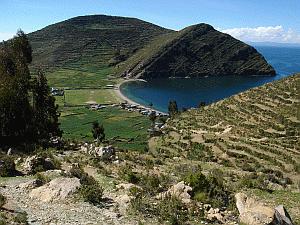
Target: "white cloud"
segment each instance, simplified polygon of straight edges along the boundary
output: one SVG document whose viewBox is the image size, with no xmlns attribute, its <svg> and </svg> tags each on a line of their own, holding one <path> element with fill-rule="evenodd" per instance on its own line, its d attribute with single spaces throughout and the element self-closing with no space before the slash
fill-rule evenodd
<svg viewBox="0 0 300 225">
<path fill-rule="evenodd" d="M 300 43 L 300 34 L 291 29 L 286 30 L 282 26 L 277 26 L 260 27 L 252 28 L 236 28 L 221 30 L 222 32 L 227 33 L 238 39 L 243 40 L 241 41 L 262 42 L 269 42 L 290 43 Z"/>
<path fill-rule="evenodd" d="M 0 32 L 0 42 L 2 42 L 4 40 L 5 41 L 12 38 L 15 34 L 15 33 Z"/>
</svg>

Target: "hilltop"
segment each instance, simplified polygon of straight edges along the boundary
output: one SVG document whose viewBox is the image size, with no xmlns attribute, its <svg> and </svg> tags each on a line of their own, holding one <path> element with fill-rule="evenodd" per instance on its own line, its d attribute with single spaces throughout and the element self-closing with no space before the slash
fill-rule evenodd
<svg viewBox="0 0 300 225">
<path fill-rule="evenodd" d="M 179 31 L 169 30 L 138 19 L 100 15 L 81 16 L 48 26 L 28 35 L 33 48 L 33 63 L 31 67 L 33 71 L 41 67 L 47 71 L 50 83 L 61 86 L 71 86 L 63 82 L 70 77 L 77 87 L 83 85 L 78 81 L 86 81 L 88 86 L 93 85 L 93 80 L 99 79 L 104 82 L 95 81 L 100 86 L 108 83 L 104 80 L 121 76 L 150 78 L 157 77 L 183 76 L 224 75 L 230 74 L 239 75 L 274 75 L 275 71 L 254 48 L 214 29 L 210 25 L 202 24 L 192 26 Z"/>
</svg>

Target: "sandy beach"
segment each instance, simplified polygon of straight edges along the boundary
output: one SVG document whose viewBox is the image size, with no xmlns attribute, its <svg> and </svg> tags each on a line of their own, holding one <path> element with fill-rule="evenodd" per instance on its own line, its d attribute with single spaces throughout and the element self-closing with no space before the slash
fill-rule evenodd
<svg viewBox="0 0 300 225">
<path fill-rule="evenodd" d="M 151 110 L 156 112 L 158 113 L 165 114 L 167 113 L 148 107 L 150 106 L 146 106 L 139 103 L 135 102 L 124 95 L 122 93 L 120 90 L 120 86 L 125 83 L 127 82 L 138 81 L 147 82 L 147 81 L 140 79 L 130 79 L 128 80 L 124 80 L 118 84 L 117 83 L 117 88 L 114 90 L 117 96 L 121 98 L 122 100 L 126 101 L 130 104 L 138 105 L 138 106 L 142 107 L 147 110 Z"/>
</svg>

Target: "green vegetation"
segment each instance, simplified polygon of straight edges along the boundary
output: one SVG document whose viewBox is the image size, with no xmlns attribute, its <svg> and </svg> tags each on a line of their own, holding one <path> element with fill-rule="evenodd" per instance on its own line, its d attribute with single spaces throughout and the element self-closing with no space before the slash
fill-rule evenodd
<svg viewBox="0 0 300 225">
<path fill-rule="evenodd" d="M 296 74 L 278 81 L 258 87 L 213 104 L 184 112 L 168 121 L 166 133 L 161 137 L 151 139 L 149 145 L 149 152 L 165 161 L 172 161 L 172 167 L 171 171 L 182 178 L 193 187 L 193 200 L 207 202 L 216 206 L 222 206 L 221 202 L 226 203 L 227 207 L 231 207 L 231 192 L 246 191 L 252 196 L 256 196 L 274 206 L 281 204 L 286 206 L 293 219 L 299 221 L 299 211 L 297 205 L 300 199 L 296 193 L 299 189 L 300 179 L 299 175 L 300 147 L 299 139 L 300 129 L 300 119 L 297 113 L 299 108 L 299 89 L 300 75 Z M 172 160 L 172 157 L 179 157 L 179 160 Z M 201 173 L 197 172 L 201 164 Z"/>
<path fill-rule="evenodd" d="M 100 126 L 98 122 L 99 121 L 94 121 L 92 125 L 93 125 L 92 128 L 92 130 L 93 138 L 99 142 L 103 142 L 105 139 L 105 133 L 104 128 L 102 124 Z"/>
<path fill-rule="evenodd" d="M 30 144 L 35 143 L 44 144 L 48 142 L 52 136 L 61 136 L 58 121 L 57 107 L 55 104 L 55 98 L 50 95 L 50 91 L 44 74 L 40 71 L 35 79 L 31 80 L 31 78 L 28 66 L 32 61 L 32 50 L 28 38 L 21 29 L 14 38 L 5 43 L 0 46 L 0 106 L 0 146 L 10 145 L 11 146 L 15 145 L 18 147 L 22 144 Z"/>
<path fill-rule="evenodd" d="M 95 179 L 87 174 L 88 173 L 85 173 L 81 167 L 75 167 L 73 166 L 70 171 L 71 176 L 77 177 L 82 185 L 79 191 L 80 194 L 83 198 L 86 201 L 96 205 L 102 203 L 103 189 Z"/>
<path fill-rule="evenodd" d="M 105 128 L 106 139 L 111 143 L 123 149 L 138 150 L 143 150 L 147 144 L 147 139 L 148 135 L 147 130 L 150 126 L 150 122 L 148 118 L 137 113 L 125 111 L 117 108 L 111 107 L 102 110 L 94 111 L 80 107 L 65 108 L 60 117 L 61 129 L 64 131 L 63 136 L 67 139 L 73 139 L 79 141 L 89 141 L 93 140 L 91 129 L 92 123 L 97 119 Z"/>
<path fill-rule="evenodd" d="M 15 164 L 14 162 L 14 158 L 10 156 L 4 155 L 3 156 L 0 152 L 1 159 L 0 157 L 0 177 L 6 177 L 13 176 L 16 172 Z"/>
</svg>

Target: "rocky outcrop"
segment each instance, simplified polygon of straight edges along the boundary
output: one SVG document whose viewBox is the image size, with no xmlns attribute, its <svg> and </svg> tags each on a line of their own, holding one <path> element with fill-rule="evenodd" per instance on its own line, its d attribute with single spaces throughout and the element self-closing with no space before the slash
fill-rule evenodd
<svg viewBox="0 0 300 225">
<path fill-rule="evenodd" d="M 30 198 L 34 198 L 44 202 L 50 202 L 64 199 L 75 192 L 81 185 L 80 182 L 81 181 L 77 178 L 56 178 L 50 182 L 38 188 L 32 190 L 29 194 Z"/>
<path fill-rule="evenodd" d="M 280 205 L 275 208 L 275 213 L 274 218 L 271 224 L 272 225 L 293 225 L 292 220 L 286 209 L 285 209 L 283 205 Z"/>
<path fill-rule="evenodd" d="M 182 181 L 172 186 L 169 190 L 158 195 L 157 198 L 164 198 L 169 195 L 178 197 L 183 203 L 190 203 L 191 199 L 191 197 L 189 193 L 190 191 L 191 193 L 192 189 L 190 186 L 184 184 L 184 182 Z"/>
<path fill-rule="evenodd" d="M 39 156 L 33 155 L 35 156 L 27 157 L 24 163 L 23 164 L 23 172 L 27 174 L 33 174 L 37 172 L 37 171 L 41 171 L 52 170 L 56 169 L 56 168 L 52 159 L 48 158 L 44 158 Z"/>
<path fill-rule="evenodd" d="M 248 197 L 245 193 L 239 193 L 235 195 L 236 201 L 236 205 L 240 215 L 239 217 L 240 221 L 241 222 L 248 225 L 262 225 L 269 224 L 272 222 L 274 215 L 274 209 L 271 208 L 266 206 L 252 198 Z"/>
<path fill-rule="evenodd" d="M 98 147 L 93 144 L 89 144 L 85 143 L 80 147 L 81 151 L 82 151 L 87 154 L 91 155 L 95 157 L 97 157 L 103 160 L 112 160 L 114 157 L 116 152 L 114 147 L 112 146 L 102 146 Z"/>
<path fill-rule="evenodd" d="M 238 193 L 235 195 L 236 201 L 236 205 L 240 214 L 239 218 L 241 223 L 248 225 L 293 225 L 292 220 L 285 208 L 281 205 L 278 206 L 274 209 L 269 207 L 254 199 L 247 196 L 246 194 L 242 193 Z"/>
</svg>

